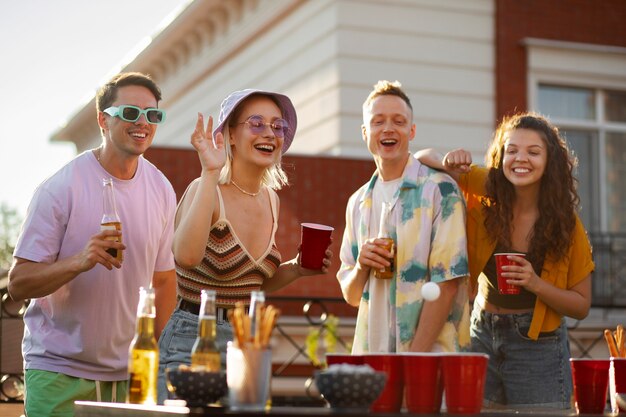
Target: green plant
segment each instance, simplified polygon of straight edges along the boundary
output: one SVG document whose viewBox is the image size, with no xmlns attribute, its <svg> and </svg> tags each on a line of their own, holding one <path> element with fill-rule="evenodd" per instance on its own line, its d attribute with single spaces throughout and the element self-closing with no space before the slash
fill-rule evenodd
<svg viewBox="0 0 626 417">
<path fill-rule="evenodd" d="M 337 339 L 337 331 L 339 323 L 339 318 L 331 314 L 329 314 L 324 322 L 318 327 L 311 327 L 305 341 L 305 350 L 312 364 L 317 367 L 322 367 L 326 366 L 325 360 L 322 362 L 319 355 L 320 339 L 323 339 L 323 348 L 325 349 L 325 353 L 332 353 L 336 351 Z"/>
<path fill-rule="evenodd" d="M 328 317 L 325 323 L 324 342 L 326 349 L 326 353 L 332 353 L 336 352 L 337 338 L 338 337 L 337 332 L 339 322 L 339 318 L 331 314 Z"/>
<path fill-rule="evenodd" d="M 317 367 L 322 366 L 318 356 L 318 351 L 320 332 L 319 328 L 310 328 L 309 332 L 306 338 L 305 343 L 306 352 L 309 358 L 313 365 Z"/>
<path fill-rule="evenodd" d="M 0 270 L 9 268 L 12 262 L 13 251 L 21 226 L 22 220 L 16 210 L 11 208 L 3 201 L 0 205 Z"/>
</svg>

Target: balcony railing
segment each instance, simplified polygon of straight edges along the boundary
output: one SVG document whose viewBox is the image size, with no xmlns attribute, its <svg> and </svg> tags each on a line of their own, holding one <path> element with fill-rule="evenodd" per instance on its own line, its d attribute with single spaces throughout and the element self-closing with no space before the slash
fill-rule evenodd
<svg viewBox="0 0 626 417">
<path fill-rule="evenodd" d="M 23 369 L 21 351 L 21 343 L 23 332 L 23 316 L 25 309 L 26 303 L 22 302 L 16 302 L 10 299 L 6 290 L 7 280 L 5 277 L 0 280 L 0 401 L 9 402 L 23 402 L 24 393 Z"/>
<path fill-rule="evenodd" d="M 626 306 L 626 233 L 590 233 L 589 235 L 593 249 L 593 257 L 595 265 L 595 270 L 592 277 L 592 304 L 594 307 L 613 308 Z"/>
<path fill-rule="evenodd" d="M 269 297 L 268 302 L 279 304 L 284 313 L 277 327 L 277 336 L 293 347 L 293 353 L 274 365 L 274 373 L 276 377 L 310 374 L 311 370 L 319 366 L 317 360 L 323 360 L 323 351 L 314 359 L 307 350 L 304 333 L 316 331 L 321 338 L 326 334 L 336 339 L 336 346 L 342 351 L 347 351 L 352 340 L 351 332 L 354 325 L 355 309 L 349 306 L 340 298 L 316 297 Z M 600 308 L 604 311 L 621 311 L 626 305 L 626 233 L 591 233 L 590 237 L 593 247 L 593 256 L 596 267 L 592 279 L 592 306 Z M 23 401 L 23 380 L 21 352 L 21 341 L 23 330 L 22 317 L 26 303 L 15 303 L 6 294 L 6 278 L 0 281 L 0 339 L 1 343 L 0 356 L 0 401 Z M 592 349 L 602 341 L 601 327 L 609 324 L 604 319 L 595 324 L 589 325 L 582 321 L 572 321 L 570 327 L 570 345 L 582 356 L 593 356 Z M 328 320 L 333 315 L 340 319 L 339 331 L 328 327 Z M 612 320 L 616 322 L 626 322 L 620 317 L 613 316 Z"/>
</svg>

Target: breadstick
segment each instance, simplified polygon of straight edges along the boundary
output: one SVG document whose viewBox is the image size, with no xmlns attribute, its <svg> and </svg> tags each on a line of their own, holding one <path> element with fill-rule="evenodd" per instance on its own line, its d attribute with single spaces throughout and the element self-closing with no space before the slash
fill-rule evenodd
<svg viewBox="0 0 626 417">
<path fill-rule="evenodd" d="M 243 330 L 244 336 L 244 340 L 247 342 L 253 342 L 251 330 L 251 319 L 249 315 L 243 315 L 243 320 L 244 332 Z"/>
<path fill-rule="evenodd" d="M 620 324 L 618 325 L 617 326 L 617 334 L 619 338 L 617 341 L 617 344 L 618 356 L 622 358 L 626 357 L 626 350 L 625 346 L 626 342 L 624 339 L 624 330 L 623 326 Z"/>
<path fill-rule="evenodd" d="M 239 331 L 241 335 L 241 348 L 245 347 L 243 346 L 247 341 L 245 330 L 245 313 L 244 306 L 242 302 L 238 301 L 235 306 L 235 313 L 236 323 L 239 328 Z"/>
<path fill-rule="evenodd" d="M 274 308 L 273 310 L 272 308 L 271 314 L 269 320 L 269 326 L 268 326 L 270 330 L 269 332 L 270 334 L 272 330 L 275 326 L 278 318 L 280 314 L 280 310 L 276 308 Z M 268 338 L 269 340 L 269 336 L 268 334 Z"/>
<path fill-rule="evenodd" d="M 264 323 L 264 318 L 266 307 L 264 306 L 260 306 L 257 310 L 257 316 L 255 317 L 254 330 L 254 344 L 255 348 L 260 349 L 262 344 L 262 334 Z"/>
<path fill-rule="evenodd" d="M 228 316 L 229 320 L 232 325 L 235 338 L 235 342 L 238 346 L 242 346 L 243 342 L 243 338 L 241 332 L 241 327 L 238 323 L 238 318 L 236 314 L 236 309 L 233 309 L 228 311 Z"/>
<path fill-rule="evenodd" d="M 246 317 L 244 313 L 244 309 L 238 305 L 234 310 L 235 324 L 237 326 L 240 339 L 240 348 L 243 348 L 248 339 L 247 338 L 245 322 Z"/>
<path fill-rule="evenodd" d="M 604 332 L 604 336 L 608 346 L 609 352 L 611 357 L 618 357 L 618 353 L 614 338 L 613 337 L 612 333 L 609 329 L 605 329 Z"/>
<path fill-rule="evenodd" d="M 264 311 L 259 318 L 257 320 L 259 321 L 257 329 L 255 332 L 255 346 L 258 350 L 264 347 L 263 344 L 264 340 L 265 326 L 266 325 Z"/>
<path fill-rule="evenodd" d="M 269 305 L 266 309 L 264 316 L 264 330 L 263 339 L 262 343 L 264 347 L 267 347 L 273 328 L 272 318 L 276 315 L 276 310 L 273 306 Z"/>
</svg>

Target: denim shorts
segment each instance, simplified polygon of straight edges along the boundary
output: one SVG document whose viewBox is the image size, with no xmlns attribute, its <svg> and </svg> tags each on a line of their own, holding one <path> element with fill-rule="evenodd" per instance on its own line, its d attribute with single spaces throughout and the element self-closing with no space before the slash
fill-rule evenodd
<svg viewBox="0 0 626 417">
<path fill-rule="evenodd" d="M 570 355 L 568 335 L 565 320 L 561 321 L 560 327 L 551 332 L 541 334 L 537 340 L 532 340 L 527 336 L 533 313 L 515 314 L 495 314 L 484 311 L 479 307 L 475 307 L 472 313 L 471 324 L 471 351 L 489 354 L 488 368 L 484 394 L 484 407 L 536 408 L 569 409 L 571 405 L 572 387 L 571 371 L 569 361 Z"/>
<path fill-rule="evenodd" d="M 176 308 L 163 330 L 159 340 L 159 354 L 158 395 L 158 403 L 163 404 L 164 400 L 170 398 L 174 398 L 174 396 L 168 392 L 165 377 L 165 370 L 171 368 L 178 368 L 179 364 L 191 364 L 191 352 L 197 336 L 198 328 L 198 316 L 192 313 Z M 221 355 L 221 363 L 222 369 L 225 369 L 226 359 L 226 352 L 227 342 L 232 340 L 233 336 L 233 331 L 229 321 L 221 319 L 218 315 L 217 323 L 216 338 L 216 342 Z"/>
</svg>

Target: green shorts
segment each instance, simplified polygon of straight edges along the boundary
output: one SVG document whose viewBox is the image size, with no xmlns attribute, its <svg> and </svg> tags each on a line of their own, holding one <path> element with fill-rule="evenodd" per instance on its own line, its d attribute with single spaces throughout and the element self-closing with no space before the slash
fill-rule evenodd
<svg viewBox="0 0 626 417">
<path fill-rule="evenodd" d="M 26 417 L 74 417 L 74 401 L 78 400 L 87 401 L 124 402 L 126 397 L 127 381 L 96 381 L 73 377 L 59 373 L 40 370 L 26 369 L 25 374 L 25 405 Z M 98 390 L 96 384 L 99 384 L 100 398 L 98 398 Z M 115 399 L 112 394 L 115 384 Z"/>
</svg>

